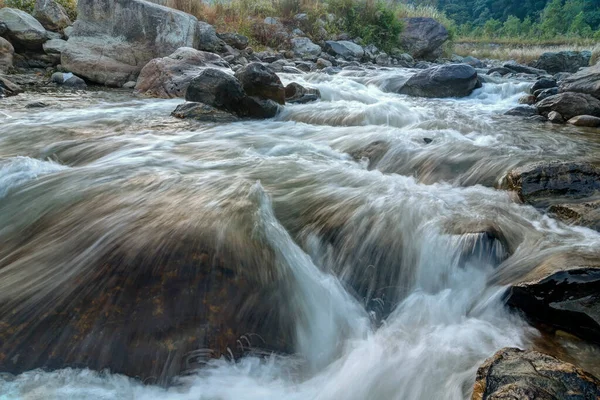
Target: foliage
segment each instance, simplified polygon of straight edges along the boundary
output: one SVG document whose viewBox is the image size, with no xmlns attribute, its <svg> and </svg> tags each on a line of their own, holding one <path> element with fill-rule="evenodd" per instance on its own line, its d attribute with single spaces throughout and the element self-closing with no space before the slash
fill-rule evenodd
<svg viewBox="0 0 600 400">
<path fill-rule="evenodd" d="M 33 13 L 34 8 L 35 4 L 35 0 L 0 0 L 0 8 L 5 7 L 16 8 L 25 11 L 29 13 Z M 58 3 L 62 5 L 65 9 L 70 19 L 73 21 L 77 18 L 77 0 L 54 0 Z"/>
</svg>

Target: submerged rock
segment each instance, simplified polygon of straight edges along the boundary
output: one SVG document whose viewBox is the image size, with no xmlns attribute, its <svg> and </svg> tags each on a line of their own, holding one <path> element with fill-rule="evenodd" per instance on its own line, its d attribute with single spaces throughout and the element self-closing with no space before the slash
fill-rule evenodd
<svg viewBox="0 0 600 400">
<path fill-rule="evenodd" d="M 350 151 L 350 156 L 357 161 L 360 161 L 364 159 L 368 160 L 368 169 L 374 169 L 378 163 L 385 155 L 389 151 L 390 147 L 390 143 L 385 141 L 375 141 L 370 143 L 364 147 L 354 150 Z"/>
<path fill-rule="evenodd" d="M 586 94 L 567 92 L 545 98 L 536 104 L 540 114 L 547 116 L 550 112 L 554 111 L 559 113 L 567 120 L 579 115 L 590 115 L 600 117 L 600 100 Z"/>
<path fill-rule="evenodd" d="M 155 59 L 151 60 L 141 71 L 136 84 L 135 88 L 138 93 L 153 97 L 164 98 L 183 98 L 190 83 L 205 67 L 228 67 L 228 63 L 216 54 L 184 47 L 177 50 L 172 54 L 167 57 Z"/>
<path fill-rule="evenodd" d="M 306 88 L 296 82 L 292 82 L 285 87 L 285 99 L 286 103 L 306 103 L 316 101 L 321 98 L 320 91 L 315 88 Z"/>
<path fill-rule="evenodd" d="M 172 116 L 182 119 L 192 119 L 205 122 L 226 123 L 238 121 L 238 118 L 234 115 L 225 111 L 223 111 L 202 103 L 187 102 L 180 105 L 172 112 Z"/>
<path fill-rule="evenodd" d="M 584 226 L 600 232 L 600 200 L 595 200 L 595 201 L 575 203 L 557 204 L 550 206 L 548 210 L 552 216 L 566 223 L 574 225 Z"/>
<path fill-rule="evenodd" d="M 471 66 L 464 64 L 448 64 L 434 67 L 421 71 L 414 75 L 400 88 L 399 93 L 413 96 L 442 98 L 445 97 L 464 97 L 470 95 L 474 89 L 481 85 L 478 79 L 476 70 Z"/>
<path fill-rule="evenodd" d="M 568 120 L 567 122 L 572 125 L 586 127 L 600 127 L 600 118 L 595 116 L 587 115 L 579 115 Z"/>
<path fill-rule="evenodd" d="M 525 351 L 514 348 L 506 348 L 499 351 L 486 361 L 478 370 L 471 400 L 592 400 L 600 397 L 600 381 L 592 375 L 573 365 L 544 354 L 534 351 Z"/>
<path fill-rule="evenodd" d="M 593 96 L 598 99 L 600 99 L 600 62 L 595 65 L 582 70 L 566 78 L 560 83 L 560 92 L 574 92 L 587 94 Z"/>
<path fill-rule="evenodd" d="M 235 77 L 239 80 L 246 94 L 250 96 L 255 96 L 261 99 L 269 99 L 281 104 L 285 104 L 285 89 L 279 77 L 268 67 L 260 63 L 250 63 L 239 70 L 235 73 Z"/>
<path fill-rule="evenodd" d="M 538 112 L 537 108 L 529 105 L 524 105 L 522 106 L 518 106 L 511 109 L 505 112 L 504 115 L 525 117 L 538 116 Z"/>
<path fill-rule="evenodd" d="M 537 61 L 532 65 L 536 68 L 546 71 L 551 74 L 555 74 L 561 72 L 567 72 L 572 73 L 577 72 L 580 68 L 589 66 L 591 56 L 591 52 L 587 51 L 578 52 L 576 51 L 563 51 L 559 52 L 549 52 L 543 53 Z"/>
<path fill-rule="evenodd" d="M 403 24 L 403 29 L 399 37 L 399 41 L 402 47 L 408 51 L 412 57 L 419 59 L 434 60 L 438 58 L 442 55 L 442 46 L 449 39 L 449 34 L 446 28 L 441 24 L 432 18 L 424 18 L 418 17 L 416 18 L 404 18 L 400 20 Z"/>
<path fill-rule="evenodd" d="M 0 9 L 0 23 L 3 23 L 7 31 L 5 35 L 16 49 L 25 51 L 30 50 L 41 50 L 42 44 L 48 40 L 48 35 L 44 27 L 34 18 L 26 12 L 16 9 L 6 7 Z"/>
</svg>

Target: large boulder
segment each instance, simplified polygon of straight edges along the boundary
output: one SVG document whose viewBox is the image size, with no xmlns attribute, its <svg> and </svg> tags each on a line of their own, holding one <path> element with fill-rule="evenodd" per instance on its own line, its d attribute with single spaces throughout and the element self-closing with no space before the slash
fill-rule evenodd
<svg viewBox="0 0 600 400">
<path fill-rule="evenodd" d="M 60 39 L 51 39 L 43 44 L 43 49 L 46 54 L 61 54 L 65 49 L 67 45 L 67 41 Z"/>
<path fill-rule="evenodd" d="M 598 117 L 593 116 L 589 115 L 579 115 L 568 120 L 567 122 L 572 125 L 576 126 L 587 127 L 597 128 L 600 127 L 600 118 Z"/>
<path fill-rule="evenodd" d="M 449 34 L 446 28 L 434 19 L 418 17 L 419 18 L 405 18 L 401 20 L 403 24 L 403 30 L 399 37 L 400 44 L 405 49 L 415 58 L 430 60 L 434 60 L 440 57 L 443 53 L 442 48 L 443 44 L 448 40 Z"/>
<path fill-rule="evenodd" d="M 61 31 L 73 24 L 68 16 L 66 11 L 63 6 L 58 3 L 54 0 L 36 0 L 34 8 L 33 15 L 43 26 L 46 29 L 50 31 Z"/>
<path fill-rule="evenodd" d="M 14 49 L 10 42 L 0 36 L 0 74 L 4 74 L 8 72 L 8 71 L 13 65 L 13 61 Z"/>
<path fill-rule="evenodd" d="M 228 64 L 217 54 L 196 50 L 192 48 L 185 47 L 179 49 L 167 57 L 154 59 L 149 62 L 141 71 L 135 88 L 137 92 L 151 97 L 168 98 L 173 98 L 184 97 L 188 86 L 191 81 L 200 74 L 203 69 L 209 66 L 216 67 L 228 67 Z"/>
<path fill-rule="evenodd" d="M 34 17 L 23 11 L 6 7 L 0 10 L 0 23 L 6 26 L 7 31 L 4 35 L 9 39 L 17 51 L 22 50 L 42 50 L 42 44 L 48 40 L 48 35 L 45 29 Z"/>
<path fill-rule="evenodd" d="M 477 371 L 476 380 L 473 390 L 472 400 L 507 400 L 511 399 L 526 400 L 591 400 L 600 398 L 600 381 L 592 375 L 573 365 L 559 360 L 553 357 L 534 351 L 525 351 L 514 348 L 504 348 L 487 360 Z"/>
<path fill-rule="evenodd" d="M 268 67 L 260 63 L 251 63 L 239 69 L 234 75 L 239 80 L 246 94 L 257 97 L 261 99 L 269 99 L 281 104 L 285 104 L 285 89 L 279 77 Z"/>
<path fill-rule="evenodd" d="M 303 58 L 304 57 L 315 57 L 320 55 L 323 49 L 318 45 L 313 43 L 309 38 L 305 37 L 297 37 L 290 40 L 292 50 L 295 56 Z"/>
<path fill-rule="evenodd" d="M 202 21 L 198 21 L 196 27 L 197 43 L 197 49 L 210 52 L 222 52 L 225 48 L 226 44 L 223 40 L 219 38 L 214 27 L 207 23 Z"/>
<path fill-rule="evenodd" d="M 109 86 L 120 87 L 127 82 L 136 80 L 140 71 L 151 59 L 168 56 L 181 47 L 200 48 L 199 42 L 204 33 L 199 30 L 200 25 L 195 17 L 173 9 L 141 0 L 78 0 L 78 17 L 61 60 L 63 67 L 91 81 Z"/>
<path fill-rule="evenodd" d="M 246 96 L 243 88 L 239 81 L 232 75 L 218 69 L 210 68 L 205 68 L 198 76 L 191 80 L 186 91 L 185 100 L 192 102 L 203 103 L 218 109 L 234 113 L 240 112 L 242 108 L 241 104 Z"/>
<path fill-rule="evenodd" d="M 520 73 L 539 76 L 547 75 L 547 71 L 532 67 L 520 64 L 514 61 L 509 62 L 504 64 L 503 68 L 507 69 L 515 73 Z"/>
<path fill-rule="evenodd" d="M 18 85 L 9 80 L 7 77 L 0 75 L 0 97 L 5 97 L 14 96 L 19 94 L 23 92 L 23 89 Z"/>
<path fill-rule="evenodd" d="M 568 72 L 572 73 L 576 72 L 581 68 L 589 66 L 591 55 L 590 51 L 584 51 L 580 52 L 574 51 L 563 51 L 559 52 L 549 52 L 543 53 L 537 61 L 532 65 L 536 68 L 546 71 L 551 74 L 555 74 L 561 72 Z"/>
<path fill-rule="evenodd" d="M 313 88 L 307 88 L 295 82 L 292 82 L 285 87 L 285 99 L 286 103 L 295 104 L 293 103 L 301 104 L 315 101 L 320 99 L 321 97 L 319 89 Z"/>
<path fill-rule="evenodd" d="M 476 70 L 471 66 L 464 64 L 448 64 L 430 68 L 420 71 L 414 75 L 400 88 L 399 93 L 413 96 L 439 98 L 450 97 L 464 97 L 470 95 L 480 84 Z"/>
<path fill-rule="evenodd" d="M 600 62 L 592 67 L 586 68 L 564 79 L 560 84 L 560 92 L 575 92 L 588 94 L 596 98 L 600 99 Z"/>
<path fill-rule="evenodd" d="M 562 115 L 567 120 L 579 115 L 590 115 L 600 117 L 600 100 L 587 94 L 570 92 L 564 92 L 556 95 L 547 97 L 540 101 L 536 105 L 540 114 L 547 116 L 550 112 L 555 111 Z"/>
<path fill-rule="evenodd" d="M 343 40 L 341 41 L 325 41 L 325 50 L 332 55 L 337 57 L 341 57 L 347 59 L 361 59 L 364 55 L 364 49 L 359 45 L 355 43 L 348 41 Z"/>
</svg>

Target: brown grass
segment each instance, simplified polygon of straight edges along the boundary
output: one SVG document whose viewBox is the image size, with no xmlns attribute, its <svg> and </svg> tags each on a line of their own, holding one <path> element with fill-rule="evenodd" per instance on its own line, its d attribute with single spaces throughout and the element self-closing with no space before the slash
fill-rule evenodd
<svg viewBox="0 0 600 400">
<path fill-rule="evenodd" d="M 490 43 L 457 43 L 454 48 L 454 52 L 461 56 L 471 56 L 482 59 L 510 60 L 514 60 L 520 63 L 530 63 L 538 59 L 545 52 L 574 51 L 591 50 L 593 54 L 592 60 L 596 60 L 600 59 L 600 45 L 581 45 L 577 44 L 547 45 L 540 44 L 534 45 L 525 45 Z"/>
</svg>

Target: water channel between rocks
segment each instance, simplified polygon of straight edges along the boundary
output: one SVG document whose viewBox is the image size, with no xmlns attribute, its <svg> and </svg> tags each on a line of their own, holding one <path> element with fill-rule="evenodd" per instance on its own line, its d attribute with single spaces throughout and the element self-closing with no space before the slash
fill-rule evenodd
<svg viewBox="0 0 600 400">
<path fill-rule="evenodd" d="M 530 83 L 497 79 L 462 100 L 413 98 L 392 93 L 411 73 L 407 70 L 346 71 L 334 76 L 316 73 L 303 75 L 279 74 L 284 84 L 294 81 L 321 90 L 320 102 L 287 106 L 275 119 L 219 124 L 177 120 L 169 114 L 182 101 L 135 98 L 127 91 L 90 91 L 81 93 L 25 94 L 4 100 L 0 105 L 0 255 L 0 304 L 19 313 L 44 313 L 46 304 L 99 295 L 108 283 L 98 280 L 90 265 L 110 264 L 116 251 L 121 259 L 165 254 L 169 248 L 190 243 L 226 248 L 243 266 L 246 278 L 271 294 L 248 303 L 253 310 L 279 309 L 276 318 L 294 339 L 294 355 L 273 352 L 207 360 L 172 380 L 168 388 L 146 379 L 145 383 L 119 374 L 82 369 L 36 370 L 0 377 L 0 399 L 300 399 L 347 400 L 468 399 L 478 366 L 498 349 L 509 346 L 539 349 L 574 360 L 598 376 L 600 352 L 593 346 L 544 336 L 504 304 L 503 292 L 517 270 L 532 264 L 524 261 L 548 252 L 600 248 L 600 234 L 585 228 L 568 226 L 514 200 L 508 192 L 494 189 L 510 169 L 533 161 L 552 160 L 600 162 L 600 135 L 578 128 L 525 121 L 501 114 L 515 105 Z M 496 226 L 517 244 L 510 258 L 475 249 L 460 227 Z M 53 340 L 69 345 L 67 328 L 56 326 Z M 44 101 L 48 108 L 25 108 L 31 101 Z M 155 309 L 156 322 L 172 310 Z M 136 271 L 118 271 L 124 282 Z M 95 340 L 110 340 L 110 335 L 96 332 Z M 271 267 L 259 268 L 265 258 Z"/>
</svg>

